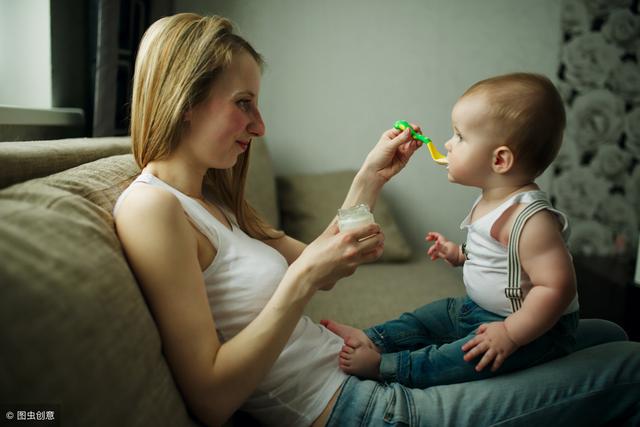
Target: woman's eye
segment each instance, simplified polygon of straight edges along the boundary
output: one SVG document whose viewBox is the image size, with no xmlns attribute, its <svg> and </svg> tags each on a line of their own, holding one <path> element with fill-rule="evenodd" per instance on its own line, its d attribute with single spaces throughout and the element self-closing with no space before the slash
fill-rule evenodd
<svg viewBox="0 0 640 427">
<path fill-rule="evenodd" d="M 251 101 L 249 100 L 241 100 L 237 102 L 241 109 L 242 109 L 247 112 L 250 108 Z"/>
</svg>

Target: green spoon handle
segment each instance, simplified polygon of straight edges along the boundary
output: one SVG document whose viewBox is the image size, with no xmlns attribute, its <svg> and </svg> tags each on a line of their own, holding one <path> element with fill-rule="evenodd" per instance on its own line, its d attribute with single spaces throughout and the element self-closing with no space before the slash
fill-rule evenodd
<svg viewBox="0 0 640 427">
<path fill-rule="evenodd" d="M 395 122 L 394 126 L 395 128 L 400 130 L 404 130 L 407 128 L 409 128 L 411 132 L 413 138 L 418 140 L 424 143 L 424 144 L 428 144 L 432 142 L 431 139 L 415 131 L 408 122 L 403 120 L 400 120 Z"/>
<path fill-rule="evenodd" d="M 412 130 L 412 134 L 413 138 L 419 140 L 425 144 L 428 144 L 432 142 L 430 138 L 427 137 Z"/>
</svg>

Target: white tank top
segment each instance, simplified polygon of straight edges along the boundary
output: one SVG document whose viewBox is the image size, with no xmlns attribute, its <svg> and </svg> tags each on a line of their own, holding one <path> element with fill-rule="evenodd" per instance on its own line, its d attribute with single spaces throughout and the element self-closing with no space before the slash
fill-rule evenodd
<svg viewBox="0 0 640 427">
<path fill-rule="evenodd" d="M 209 302 L 216 324 L 217 332 L 221 342 L 231 339 L 249 324 L 262 310 L 276 289 L 288 267 L 286 259 L 276 250 L 257 239 L 251 238 L 240 229 L 233 214 L 227 210 L 223 209 L 232 226 L 231 231 L 193 198 L 181 192 L 150 173 L 143 171 L 119 197 L 113 209 L 114 213 L 133 185 L 144 183 L 168 190 L 177 197 L 186 213 L 201 232 L 207 237 L 218 251 L 213 261 L 203 272 Z M 284 348 L 270 371 L 241 408 L 266 425 L 284 425 L 299 426 L 310 425 L 320 414 L 336 391 L 348 376 L 338 368 L 338 354 L 343 344 L 343 339 L 314 322 L 306 316 L 302 316 Z"/>
<path fill-rule="evenodd" d="M 460 229 L 467 229 L 467 238 L 464 250 L 467 257 L 463 266 L 463 278 L 467 294 L 474 302 L 487 311 L 506 317 L 513 313 L 513 307 L 511 302 L 505 295 L 505 290 L 508 286 L 508 248 L 491 236 L 491 229 L 498 218 L 510 207 L 517 204 L 529 204 L 535 201 L 542 200 L 548 202 L 547 194 L 539 189 L 515 194 L 496 208 L 470 224 L 471 215 L 482 196 L 477 198 L 470 212 L 460 225 Z M 562 226 L 562 234 L 566 245 L 570 232 L 569 223 L 565 214 L 548 206 L 548 210 L 556 214 Z M 526 272 L 520 269 L 520 286 L 524 299 L 531 288 L 532 284 Z M 563 314 L 567 314 L 578 310 L 578 298 L 577 294 L 566 309 Z"/>
</svg>

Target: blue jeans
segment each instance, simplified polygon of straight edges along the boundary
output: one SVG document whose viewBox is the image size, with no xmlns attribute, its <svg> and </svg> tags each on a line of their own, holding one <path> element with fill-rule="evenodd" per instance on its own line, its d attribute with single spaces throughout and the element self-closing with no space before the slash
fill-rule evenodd
<svg viewBox="0 0 640 427">
<path fill-rule="evenodd" d="M 359 426 L 486 426 L 552 425 L 597 426 L 610 422 L 625 422 L 627 426 L 640 426 L 640 343 L 626 341 L 626 334 L 616 325 L 605 320 L 580 320 L 576 336 L 576 351 L 566 356 L 523 370 L 479 381 L 430 387 L 426 389 L 409 388 L 397 383 L 386 384 L 350 376 L 343 385 L 326 427 Z"/>
<path fill-rule="evenodd" d="M 562 316 L 553 328 L 539 338 L 520 348 L 508 357 L 496 372 L 492 372 L 489 366 L 479 372 L 474 369 L 481 357 L 468 362 L 464 360 L 463 344 L 475 337 L 477 329 L 481 324 L 505 320 L 504 317 L 482 309 L 469 296 L 454 298 L 446 298 L 423 306 L 410 313 L 404 313 L 398 318 L 364 330 L 365 333 L 381 351 L 380 374 L 382 380 L 386 382 L 395 382 L 409 387 L 424 388 L 437 385 L 450 384 L 482 379 L 533 366 L 570 353 L 575 345 L 575 333 L 579 317 L 577 312 Z"/>
</svg>

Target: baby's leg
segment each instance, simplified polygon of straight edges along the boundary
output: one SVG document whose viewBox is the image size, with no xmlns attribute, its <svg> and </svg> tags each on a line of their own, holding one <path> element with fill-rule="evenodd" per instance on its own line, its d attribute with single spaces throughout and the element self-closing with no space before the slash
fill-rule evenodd
<svg viewBox="0 0 640 427">
<path fill-rule="evenodd" d="M 474 337 L 476 333 L 472 333 L 467 336 L 452 342 L 440 345 L 432 344 L 417 350 L 404 350 L 392 353 L 381 353 L 376 379 L 390 383 L 395 382 L 414 388 L 425 388 L 438 385 L 458 383 L 486 378 L 493 375 L 489 368 L 477 373 L 474 366 L 479 362 L 480 358 L 467 362 L 463 360 L 464 354 L 461 347 L 468 341 Z M 360 368 L 362 372 L 366 372 L 362 368 L 363 360 L 352 360 L 351 365 Z M 360 352 L 354 351 L 354 355 L 360 355 Z"/>
<path fill-rule="evenodd" d="M 485 313 L 467 297 L 443 299 L 421 307 L 410 313 L 405 313 L 397 319 L 367 329 L 363 332 L 355 328 L 330 322 L 323 321 L 323 324 L 343 337 L 345 343 L 339 355 L 339 365 L 344 372 L 364 378 L 380 379 L 381 353 L 397 354 L 398 351 L 415 352 L 419 360 L 420 351 L 428 352 L 445 343 L 458 340 L 473 332 L 479 324 L 478 313 Z M 458 349 L 459 362 L 464 364 L 462 350 Z"/>
<path fill-rule="evenodd" d="M 467 311 L 477 307 L 467 296 L 455 298 L 446 298 L 425 305 L 411 312 L 403 313 L 399 318 L 365 329 L 364 332 L 371 341 L 384 353 L 391 353 L 405 350 L 414 351 L 430 345 L 439 345 L 457 340 L 469 334 L 472 331 L 459 321 L 460 317 Z"/>
<path fill-rule="evenodd" d="M 430 345 L 415 351 L 406 350 L 393 353 L 385 353 L 381 354 L 376 378 L 387 382 L 396 382 L 410 387 L 423 388 L 445 384 L 451 384 L 482 379 L 530 367 L 553 359 L 569 353 L 575 343 L 574 334 L 578 319 L 578 313 L 563 316 L 549 332 L 511 354 L 497 371 L 492 372 L 489 366 L 478 372 L 474 369 L 484 355 L 480 355 L 470 362 L 464 361 L 463 345 L 475 336 L 475 328 L 468 336 L 452 342 L 441 345 Z M 498 317 L 482 310 L 474 312 L 460 320 L 461 324 L 477 325 L 491 321 L 491 317 Z M 350 364 L 366 372 L 372 371 L 362 369 L 364 357 L 355 357 L 365 353 L 356 348 Z"/>
<path fill-rule="evenodd" d="M 471 335 L 452 343 L 441 345 L 432 344 L 415 351 L 406 350 L 398 352 L 381 354 L 355 340 L 347 340 L 339 355 L 339 366 L 345 373 L 363 378 L 400 383 L 408 387 L 423 388 L 443 384 L 449 384 L 484 378 L 489 374 L 475 372 L 474 365 L 463 360 L 464 353 L 461 348 L 463 344 L 475 335 Z"/>
<path fill-rule="evenodd" d="M 371 348 L 379 352 L 393 352 L 401 350 L 415 350 L 431 344 L 439 344 L 452 341 L 468 334 L 468 330 L 458 327 L 458 315 L 475 304 L 465 297 L 442 299 L 423 306 L 409 313 L 402 314 L 399 318 L 362 330 L 330 320 L 321 320 L 320 323 L 328 329 L 342 337 L 345 342 L 350 341 L 353 348 L 364 346 Z"/>
</svg>

